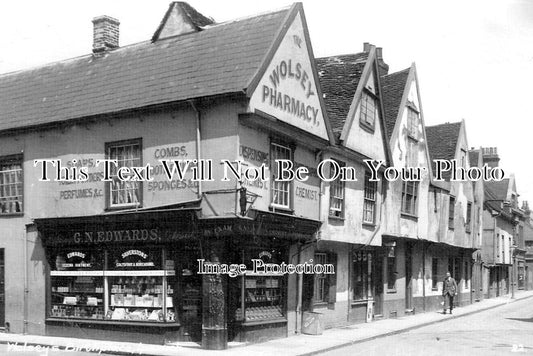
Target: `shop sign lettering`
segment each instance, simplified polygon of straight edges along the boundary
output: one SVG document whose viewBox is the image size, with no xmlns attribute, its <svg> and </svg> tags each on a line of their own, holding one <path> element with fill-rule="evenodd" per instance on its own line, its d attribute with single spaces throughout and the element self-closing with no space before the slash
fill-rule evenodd
<svg viewBox="0 0 533 356">
<path fill-rule="evenodd" d="M 87 254 L 85 254 L 81 252 L 71 252 L 67 254 L 67 259 L 69 259 L 73 257 L 78 257 L 82 259 L 84 259 L 86 255 Z"/>
<path fill-rule="evenodd" d="M 242 145 L 240 145 L 240 155 L 246 160 L 254 161 L 260 163 L 260 164 L 264 163 L 268 163 L 269 159 L 269 154 L 260 150 Z"/>
<path fill-rule="evenodd" d="M 148 257 L 147 254 L 139 250 L 128 250 L 121 255 L 123 259 L 128 257 L 134 255 L 140 256 L 141 258 L 145 259 Z"/>
<path fill-rule="evenodd" d="M 298 86 L 303 92 L 306 99 L 308 99 L 312 96 L 316 95 L 310 74 L 304 69 L 301 63 L 290 60 L 281 60 L 273 69 L 269 77 L 270 85 L 263 84 L 262 89 L 262 102 L 268 104 L 273 107 L 281 110 L 291 115 L 304 120 L 310 123 L 314 126 L 319 126 L 320 122 L 318 119 L 319 109 L 309 104 L 305 100 L 300 100 L 286 93 L 281 92 L 279 89 L 280 84 L 286 80 L 294 80 L 299 84 Z"/>
</svg>

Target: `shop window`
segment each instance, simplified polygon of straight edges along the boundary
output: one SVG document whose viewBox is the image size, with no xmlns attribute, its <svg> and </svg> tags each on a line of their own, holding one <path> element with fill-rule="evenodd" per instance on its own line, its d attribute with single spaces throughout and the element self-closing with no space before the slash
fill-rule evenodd
<svg viewBox="0 0 533 356">
<path fill-rule="evenodd" d="M 372 267 L 372 256 L 371 252 L 367 251 L 355 251 L 353 254 L 352 266 L 353 270 L 353 281 L 352 285 L 353 289 L 353 295 L 352 299 L 355 301 L 362 300 L 366 300 L 372 296 L 372 292 L 371 288 L 372 284 L 372 277 L 371 273 Z"/>
<path fill-rule="evenodd" d="M 373 131 L 375 127 L 375 123 L 377 115 L 377 101 L 371 93 L 365 90 L 362 95 L 360 109 L 360 122 L 363 126 Z"/>
<path fill-rule="evenodd" d="M 275 271 L 267 271 L 264 267 L 260 267 L 258 260 L 265 264 L 279 264 L 287 259 L 280 249 L 266 246 L 262 248 L 250 248 L 239 252 L 243 258 L 242 263 L 246 265 L 246 271 L 245 275 L 241 276 L 242 282 L 239 294 L 237 307 L 235 311 L 235 319 L 244 322 L 250 322 L 281 319 L 285 319 L 285 296 L 283 292 L 286 285 L 286 279 L 284 275 Z M 254 261 L 257 268 L 254 272 Z"/>
<path fill-rule="evenodd" d="M 471 218 L 472 210 L 472 203 L 469 202 L 467 203 L 466 222 L 465 226 L 466 232 L 471 232 L 472 216 Z"/>
<path fill-rule="evenodd" d="M 18 155 L 16 156 L 12 156 L 0 158 L 0 215 L 23 213 L 23 186 L 22 163 L 22 157 Z"/>
<path fill-rule="evenodd" d="M 329 216 L 333 217 L 344 218 L 344 202 L 345 186 L 345 182 L 341 180 L 341 175 L 335 169 L 336 165 L 331 165 L 331 176 L 337 175 L 339 177 L 330 183 L 330 207 Z M 339 167 L 343 167 L 346 165 L 342 162 L 337 162 Z"/>
<path fill-rule="evenodd" d="M 176 322 L 176 312 L 174 300 L 175 272 L 173 260 L 167 259 L 163 262 L 164 251 L 160 248 L 131 247 L 118 249 L 106 250 L 65 249 L 50 252 L 50 261 L 51 296 L 49 314 L 49 318 L 74 319 L 91 319 L 126 322 L 132 321 L 143 322 Z"/>
<path fill-rule="evenodd" d="M 275 179 L 278 175 L 276 160 L 292 160 L 292 151 L 290 147 L 275 143 L 271 143 L 271 169 L 273 177 L 271 185 L 272 189 L 272 206 L 291 209 L 291 186 L 292 182 L 288 181 L 279 181 Z M 289 177 L 280 177 L 284 179 Z"/>
<path fill-rule="evenodd" d="M 402 213 L 404 213 L 415 216 L 417 215 L 417 209 L 418 187 L 418 181 L 403 181 L 402 200 L 402 204 L 401 209 Z"/>
<path fill-rule="evenodd" d="M 408 135 L 415 140 L 418 140 L 418 134 L 419 116 L 418 112 L 413 109 L 412 107 L 408 107 L 407 110 L 407 116 L 408 122 L 407 120 L 408 128 Z"/>
<path fill-rule="evenodd" d="M 449 201 L 449 206 L 448 225 L 448 229 L 452 230 L 454 229 L 454 225 L 455 207 L 455 198 L 452 196 L 450 196 Z"/>
<path fill-rule="evenodd" d="M 376 212 L 377 190 L 377 182 L 370 180 L 371 176 L 370 172 L 365 172 L 364 191 L 363 219 L 363 222 L 366 223 L 374 224 L 376 219 Z"/>
<path fill-rule="evenodd" d="M 432 258 L 432 290 L 437 290 L 438 288 L 438 258 Z"/>
<path fill-rule="evenodd" d="M 117 174 L 117 170 L 122 167 L 140 167 L 142 164 L 141 154 L 142 155 L 141 139 L 132 140 L 109 143 L 106 144 L 106 155 L 108 159 L 117 161 L 117 166 L 111 164 L 111 174 L 112 180 L 107 186 L 108 191 L 109 207 L 124 207 L 137 206 L 141 205 L 141 199 L 142 189 L 141 182 L 137 181 L 123 181 L 118 179 Z"/>
</svg>

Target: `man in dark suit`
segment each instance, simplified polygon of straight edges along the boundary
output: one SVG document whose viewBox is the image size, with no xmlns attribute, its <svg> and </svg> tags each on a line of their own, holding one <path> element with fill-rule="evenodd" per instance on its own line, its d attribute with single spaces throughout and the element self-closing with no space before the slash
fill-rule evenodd
<svg viewBox="0 0 533 356">
<path fill-rule="evenodd" d="M 446 277 L 443 282 L 443 289 L 444 305 L 443 314 L 446 314 L 446 305 L 448 305 L 450 310 L 450 314 L 452 314 L 453 306 L 453 301 L 454 297 L 457 292 L 457 284 L 455 280 L 451 276 L 450 272 L 446 272 Z"/>
</svg>

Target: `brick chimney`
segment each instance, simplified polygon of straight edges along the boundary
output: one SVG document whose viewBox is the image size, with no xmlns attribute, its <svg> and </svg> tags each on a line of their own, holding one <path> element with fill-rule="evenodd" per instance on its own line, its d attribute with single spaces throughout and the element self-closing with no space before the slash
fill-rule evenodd
<svg viewBox="0 0 533 356">
<path fill-rule="evenodd" d="M 377 47 L 376 49 L 377 61 L 378 59 L 379 72 L 380 76 L 383 76 L 388 74 L 389 69 L 389 65 L 384 62 L 383 57 L 383 51 L 382 47 Z"/>
<path fill-rule="evenodd" d="M 119 47 L 119 27 L 120 21 L 112 17 L 104 15 L 96 17 L 92 20 L 94 26 L 93 29 L 93 53 L 99 53 L 107 51 Z"/>
<path fill-rule="evenodd" d="M 498 167 L 500 158 L 497 151 L 497 147 L 482 147 L 483 164 L 487 164 L 490 168 Z"/>
<path fill-rule="evenodd" d="M 379 71 L 379 75 L 382 76 L 387 75 L 389 70 L 389 66 L 384 62 L 383 57 L 383 51 L 382 47 L 376 47 L 372 44 L 368 42 L 364 42 L 363 47 L 364 45 L 363 51 L 368 53 L 369 51 L 370 53 L 371 48 L 375 48 L 377 60 L 378 62 Z"/>
</svg>

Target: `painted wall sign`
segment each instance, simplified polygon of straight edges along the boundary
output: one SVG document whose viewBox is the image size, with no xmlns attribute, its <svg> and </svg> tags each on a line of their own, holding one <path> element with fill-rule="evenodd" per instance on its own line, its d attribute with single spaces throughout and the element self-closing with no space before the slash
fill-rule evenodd
<svg viewBox="0 0 533 356">
<path fill-rule="evenodd" d="M 328 139 L 328 137 L 317 89 L 317 84 L 314 79 L 310 56 L 307 47 L 301 15 L 298 13 L 281 42 L 250 100 L 250 111 L 254 113 L 256 109 L 322 138 Z"/>
</svg>

